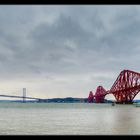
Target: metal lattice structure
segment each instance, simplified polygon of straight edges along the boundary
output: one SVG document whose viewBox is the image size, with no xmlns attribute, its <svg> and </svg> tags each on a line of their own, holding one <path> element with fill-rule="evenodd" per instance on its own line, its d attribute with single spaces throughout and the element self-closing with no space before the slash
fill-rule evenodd
<svg viewBox="0 0 140 140">
<path fill-rule="evenodd" d="M 95 97 L 95 98 L 96 103 L 103 103 L 104 101 L 105 96 L 107 93 L 105 89 L 101 86 L 98 86 L 96 90 Z"/>
<path fill-rule="evenodd" d="M 98 86 L 96 92 L 94 96 L 93 94 L 93 98 L 95 98 L 96 103 L 100 103 L 104 102 L 104 99 L 107 94 L 113 94 L 115 98 L 118 103 L 132 103 L 133 101 L 133 100 L 140 90 L 140 73 L 135 72 L 130 70 L 123 70 L 123 72 L 122 70 L 116 80 L 112 86 L 110 90 L 106 91 L 102 86 Z"/>
<path fill-rule="evenodd" d="M 89 103 L 93 103 L 94 97 L 93 92 L 91 91 L 89 92 L 88 101 Z"/>
<path fill-rule="evenodd" d="M 133 71 L 127 70 L 123 70 L 119 75 L 118 77 L 111 88 L 109 92 L 113 94 L 115 97 L 117 101 L 117 102 L 122 103 L 131 103 L 136 95 L 137 95 L 140 90 L 140 73 L 135 72 Z"/>
</svg>

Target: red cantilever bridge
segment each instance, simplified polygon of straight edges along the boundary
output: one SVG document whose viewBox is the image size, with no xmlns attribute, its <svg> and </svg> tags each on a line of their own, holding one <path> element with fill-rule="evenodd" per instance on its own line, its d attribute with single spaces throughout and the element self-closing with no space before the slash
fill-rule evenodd
<svg viewBox="0 0 140 140">
<path fill-rule="evenodd" d="M 88 99 L 88 102 L 94 102 L 94 99 L 96 103 L 100 103 L 104 102 L 105 96 L 108 94 L 113 94 L 115 98 L 117 103 L 132 103 L 133 101 L 133 100 L 140 90 L 140 73 L 129 70 L 123 70 L 123 72 L 122 70 L 116 80 L 112 86 L 110 90 L 105 90 L 102 86 L 98 86 L 94 95 L 92 91 L 90 91 Z"/>
</svg>

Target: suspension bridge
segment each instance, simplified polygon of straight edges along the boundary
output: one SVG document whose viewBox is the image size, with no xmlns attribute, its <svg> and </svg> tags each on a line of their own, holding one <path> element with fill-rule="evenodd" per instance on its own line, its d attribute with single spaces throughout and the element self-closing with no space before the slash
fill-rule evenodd
<svg viewBox="0 0 140 140">
<path fill-rule="evenodd" d="M 24 102 L 25 100 L 26 99 L 32 99 L 37 100 L 41 100 L 41 98 L 28 97 L 21 96 L 17 96 L 7 95 L 0 95 L 0 97 L 4 97 L 15 98 L 19 98 L 23 99 Z"/>
<path fill-rule="evenodd" d="M 123 70 L 123 72 L 122 70 L 116 80 L 112 86 L 110 90 L 105 90 L 102 86 L 98 86 L 96 90 L 95 94 L 91 91 L 89 92 L 88 101 L 90 103 L 94 102 L 99 103 L 103 103 L 106 95 L 111 94 L 113 94 L 116 100 L 116 103 L 132 103 L 134 98 L 135 98 L 135 96 L 139 93 L 140 89 L 140 73 L 129 70 Z"/>
<path fill-rule="evenodd" d="M 19 98 L 23 100 L 23 102 L 26 102 L 26 99 L 29 99 L 39 101 L 37 102 L 44 100 L 40 98 L 30 97 L 26 96 L 26 88 L 23 88 L 23 96 L 19 96 L 11 95 L 4 95 L 0 94 L 0 97 L 4 97 L 13 98 Z"/>
</svg>

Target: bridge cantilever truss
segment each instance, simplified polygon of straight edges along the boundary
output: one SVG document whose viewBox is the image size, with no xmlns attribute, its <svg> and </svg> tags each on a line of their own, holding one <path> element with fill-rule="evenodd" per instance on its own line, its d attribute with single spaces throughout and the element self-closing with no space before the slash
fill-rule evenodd
<svg viewBox="0 0 140 140">
<path fill-rule="evenodd" d="M 110 90 L 106 91 L 102 86 L 98 86 L 96 91 L 95 95 L 91 96 L 91 94 L 88 98 L 88 102 L 93 102 L 95 99 L 96 103 L 99 103 L 104 102 L 104 99 L 107 94 L 113 94 L 115 98 L 118 103 L 132 103 L 133 101 L 133 100 L 140 90 L 140 73 L 135 72 L 130 70 L 123 70 L 123 72 L 122 70 L 116 80 L 112 86 Z"/>
</svg>

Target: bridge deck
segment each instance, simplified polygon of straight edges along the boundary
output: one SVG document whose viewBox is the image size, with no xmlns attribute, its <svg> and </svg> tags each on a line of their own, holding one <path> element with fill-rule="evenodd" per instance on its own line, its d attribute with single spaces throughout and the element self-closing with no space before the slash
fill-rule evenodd
<svg viewBox="0 0 140 140">
<path fill-rule="evenodd" d="M 5 97 L 16 98 L 20 98 L 24 99 L 22 98 L 26 99 L 24 98 L 28 99 L 32 99 L 41 100 L 41 98 L 28 97 L 20 96 L 7 95 L 0 95 L 0 97 Z"/>
</svg>

